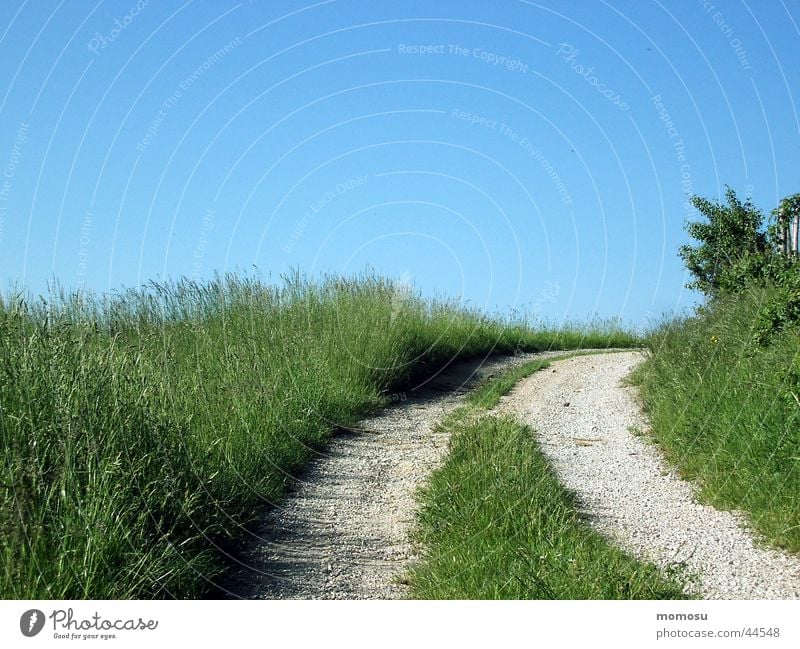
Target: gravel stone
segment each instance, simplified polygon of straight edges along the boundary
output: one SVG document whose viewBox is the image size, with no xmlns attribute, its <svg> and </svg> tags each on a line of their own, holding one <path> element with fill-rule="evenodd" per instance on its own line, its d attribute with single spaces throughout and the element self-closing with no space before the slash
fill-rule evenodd
<svg viewBox="0 0 800 649">
<path fill-rule="evenodd" d="M 501 402 L 494 412 L 515 415 L 533 428 L 541 447 L 562 483 L 575 493 L 585 516 L 595 529 L 633 555 L 666 567 L 676 567 L 691 576 L 685 590 L 708 599 L 800 599 L 800 557 L 762 546 L 741 513 L 719 510 L 696 502 L 696 486 L 679 478 L 663 459 L 655 444 L 631 431 L 647 431 L 648 424 L 635 399 L 635 388 L 623 386 L 622 381 L 645 357 L 643 352 L 628 352 L 578 357 L 553 363 L 558 372 L 538 373 L 520 382 Z"/>
</svg>

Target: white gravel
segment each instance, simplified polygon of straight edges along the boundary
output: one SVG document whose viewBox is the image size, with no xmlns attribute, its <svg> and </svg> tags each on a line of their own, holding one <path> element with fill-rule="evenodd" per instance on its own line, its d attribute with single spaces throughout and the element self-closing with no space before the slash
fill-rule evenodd
<svg viewBox="0 0 800 649">
<path fill-rule="evenodd" d="M 586 517 L 596 529 L 632 554 L 664 566 L 679 566 L 697 578 L 687 584 L 687 592 L 699 593 L 707 599 L 792 599 L 800 597 L 800 557 L 763 547 L 746 528 L 744 516 L 697 504 L 694 487 L 669 470 L 654 444 L 631 430 L 647 431 L 647 422 L 634 398 L 635 390 L 620 383 L 645 356 L 639 351 L 578 357 L 554 363 L 551 368 L 523 380 L 494 411 L 513 414 L 534 428 L 541 446 L 563 484 L 575 493 Z"/>
</svg>

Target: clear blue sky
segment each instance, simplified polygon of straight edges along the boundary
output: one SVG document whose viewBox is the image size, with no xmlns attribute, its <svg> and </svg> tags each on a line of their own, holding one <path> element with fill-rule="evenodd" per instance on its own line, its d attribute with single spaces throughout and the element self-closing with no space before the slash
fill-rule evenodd
<svg viewBox="0 0 800 649">
<path fill-rule="evenodd" d="M 720 198 L 726 183 L 768 212 L 785 195 L 800 191 L 800 127 L 796 94 L 800 85 L 800 7 L 797 2 L 681 1 L 348 1 L 8 1 L 0 20 L 0 174 L 0 281 L 43 293 L 49 280 L 106 291 L 165 277 L 208 278 L 216 271 L 257 269 L 268 278 L 295 267 L 311 275 L 358 272 L 367 267 L 417 287 L 425 294 L 453 296 L 490 311 L 524 310 L 549 319 L 619 316 L 631 324 L 694 304 L 676 248 L 686 240 L 687 193 Z"/>
</svg>

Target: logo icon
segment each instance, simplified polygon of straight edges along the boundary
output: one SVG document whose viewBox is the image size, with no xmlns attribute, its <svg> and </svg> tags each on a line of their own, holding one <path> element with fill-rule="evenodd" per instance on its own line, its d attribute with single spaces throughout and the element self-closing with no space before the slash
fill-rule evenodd
<svg viewBox="0 0 800 649">
<path fill-rule="evenodd" d="M 41 610 L 35 609 L 30 609 L 22 614 L 20 621 L 20 629 L 23 635 L 27 637 L 32 637 L 37 635 L 42 629 L 45 623 L 45 615 Z"/>
</svg>

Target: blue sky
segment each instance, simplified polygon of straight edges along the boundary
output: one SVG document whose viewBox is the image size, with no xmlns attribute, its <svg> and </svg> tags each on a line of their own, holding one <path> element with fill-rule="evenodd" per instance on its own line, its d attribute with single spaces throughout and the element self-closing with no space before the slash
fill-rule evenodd
<svg viewBox="0 0 800 649">
<path fill-rule="evenodd" d="M 493 312 L 523 311 L 550 320 L 617 316 L 634 325 L 695 303 L 676 251 L 686 240 L 687 194 L 721 198 L 726 183 L 768 212 L 784 196 L 799 191 L 800 141 L 796 88 L 800 88 L 800 6 L 795 2 L 680 1 L 456 2 L 279 1 L 225 2 L 130 0 L 97 2 L 6 1 L 0 25 L 0 118 L 0 281 L 42 292 L 54 277 L 65 287 L 107 291 L 166 277 L 208 278 L 215 272 L 257 269 L 269 279 L 295 267 L 310 275 L 358 273 L 368 267 L 431 295 L 447 295 Z"/>
</svg>

